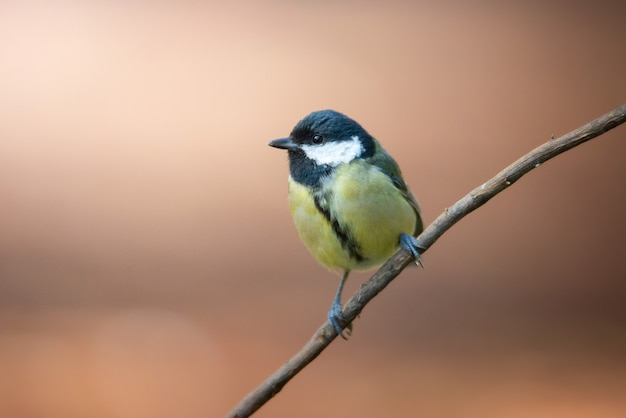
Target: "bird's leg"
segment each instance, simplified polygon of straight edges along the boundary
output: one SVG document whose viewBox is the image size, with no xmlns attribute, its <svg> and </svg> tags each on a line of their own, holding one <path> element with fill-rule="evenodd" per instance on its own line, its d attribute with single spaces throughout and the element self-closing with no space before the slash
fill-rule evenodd
<svg viewBox="0 0 626 418">
<path fill-rule="evenodd" d="M 420 252 L 425 250 L 420 246 L 415 237 L 405 233 L 400 234 L 400 242 L 401 246 L 409 252 L 414 258 L 415 262 L 418 266 L 423 267 L 420 256 Z"/>
<path fill-rule="evenodd" d="M 349 274 L 349 271 L 345 271 L 342 277 L 330 309 L 328 313 L 328 318 L 329 322 L 335 330 L 339 336 L 340 336 L 344 339 L 347 339 L 343 332 L 343 328 L 342 326 L 346 321 L 342 313 L 341 296 L 342 291 Z M 348 336 L 352 328 L 349 323 L 347 326 L 348 332 Z"/>
</svg>

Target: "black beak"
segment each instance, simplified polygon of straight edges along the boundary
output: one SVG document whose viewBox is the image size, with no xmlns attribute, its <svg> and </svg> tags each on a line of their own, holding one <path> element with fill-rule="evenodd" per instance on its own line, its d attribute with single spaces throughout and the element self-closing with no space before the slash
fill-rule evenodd
<svg viewBox="0 0 626 418">
<path fill-rule="evenodd" d="M 294 149 L 298 148 L 298 144 L 294 143 L 291 137 L 286 137 L 288 138 L 283 138 L 274 140 L 269 142 L 268 144 L 269 146 L 281 149 L 288 149 L 286 150 Z"/>
</svg>

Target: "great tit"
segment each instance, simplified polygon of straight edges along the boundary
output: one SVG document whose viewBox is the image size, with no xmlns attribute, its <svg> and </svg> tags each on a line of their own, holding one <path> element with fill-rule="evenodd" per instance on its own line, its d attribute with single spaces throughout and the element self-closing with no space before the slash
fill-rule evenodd
<svg viewBox="0 0 626 418">
<path fill-rule="evenodd" d="M 314 258 L 327 269 L 343 273 L 340 283 L 328 314 L 329 322 L 340 336 L 345 339 L 342 328 L 346 326 L 351 329 L 342 315 L 341 296 L 343 287 L 351 270 L 370 268 L 382 264 L 401 246 L 410 252 L 419 266 L 421 249 L 414 237 L 422 233 L 423 227 L 418 204 L 404 181 L 398 164 L 360 124 L 343 114 L 331 109 L 313 112 L 297 123 L 288 137 L 271 141 L 268 145 L 288 151 L 290 175 L 288 180 L 289 192 L 288 201 L 295 225 L 301 239 Z"/>
</svg>

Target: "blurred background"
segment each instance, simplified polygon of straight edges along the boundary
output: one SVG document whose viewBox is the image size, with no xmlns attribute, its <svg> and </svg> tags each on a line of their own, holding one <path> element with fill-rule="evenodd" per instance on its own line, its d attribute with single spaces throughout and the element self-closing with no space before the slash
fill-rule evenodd
<svg viewBox="0 0 626 418">
<path fill-rule="evenodd" d="M 457 200 L 532 148 L 588 122 L 626 102 L 624 2 L 428 2 L 349 2 L 272 0 L 264 2 L 71 2 L 4 1 L 0 3 L 0 417 L 216 417 L 225 415 L 239 400 L 294 354 L 323 322 L 339 279 L 316 264 L 299 241 L 287 209 L 287 154 L 267 146 L 267 141 L 287 135 L 298 120 L 313 110 L 332 108 L 354 117 L 396 157 L 429 222 Z M 337 341 L 254 416 L 263 417 L 383 417 L 621 417 L 626 409 L 626 217 L 626 126 L 622 126 L 543 165 L 451 229 L 424 256 L 425 269 L 408 269 L 364 310 L 349 341 Z M 370 273 L 353 274 L 344 295 L 348 297 Z"/>
</svg>

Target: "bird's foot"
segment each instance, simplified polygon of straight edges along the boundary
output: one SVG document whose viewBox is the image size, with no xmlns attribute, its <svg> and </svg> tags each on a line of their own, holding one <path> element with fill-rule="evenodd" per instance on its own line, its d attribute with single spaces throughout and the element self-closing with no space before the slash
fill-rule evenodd
<svg viewBox="0 0 626 418">
<path fill-rule="evenodd" d="M 340 336 L 344 339 L 348 339 L 345 334 L 344 336 L 343 329 L 345 325 L 347 335 L 350 336 L 352 329 L 352 324 L 350 323 L 346 324 L 346 320 L 342 313 L 342 308 L 341 304 L 336 301 L 334 301 L 328 313 L 328 320 L 331 325 L 337 333 Z"/>
<path fill-rule="evenodd" d="M 406 250 L 414 257 L 415 263 L 419 266 L 423 268 L 423 265 L 421 261 L 420 253 L 426 250 L 422 247 L 421 247 L 416 238 L 408 234 L 404 233 L 400 237 L 400 243 L 402 247 Z"/>
</svg>

